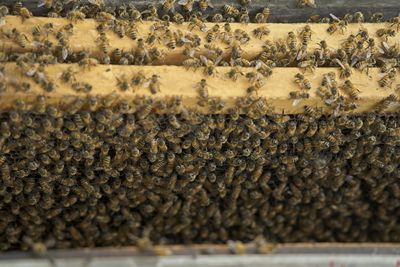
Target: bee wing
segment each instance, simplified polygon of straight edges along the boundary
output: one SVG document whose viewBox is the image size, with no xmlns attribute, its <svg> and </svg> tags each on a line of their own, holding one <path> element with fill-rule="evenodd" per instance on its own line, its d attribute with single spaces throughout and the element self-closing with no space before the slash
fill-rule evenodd
<svg viewBox="0 0 400 267">
<path fill-rule="evenodd" d="M 338 65 L 344 69 L 345 69 L 345 66 L 341 63 L 339 59 L 335 58 L 334 60 Z"/>
<path fill-rule="evenodd" d="M 341 20 L 338 18 L 338 17 L 331 13 L 330 16 L 331 18 L 338 22 Z"/>
<path fill-rule="evenodd" d="M 66 59 L 68 56 L 68 51 L 64 46 L 62 49 L 62 56 L 63 60 L 67 60 Z"/>
<path fill-rule="evenodd" d="M 178 5 L 186 5 L 188 2 L 188 0 L 179 0 L 178 3 Z"/>
<path fill-rule="evenodd" d="M 41 7 L 45 5 L 45 0 L 39 0 L 37 6 L 37 7 Z"/>
<path fill-rule="evenodd" d="M 208 0 L 208 7 L 212 8 L 213 10 L 214 6 L 211 2 L 211 0 Z"/>
<path fill-rule="evenodd" d="M 198 56 L 200 57 L 201 62 L 205 65 L 209 64 L 208 63 L 208 59 L 203 55 Z"/>
<path fill-rule="evenodd" d="M 218 65 L 223 58 L 222 55 L 218 57 L 214 60 L 214 64 L 217 65 Z"/>
<path fill-rule="evenodd" d="M 29 69 L 26 73 L 26 75 L 31 77 L 36 73 L 36 69 L 33 68 Z M 39 72 L 38 75 L 40 74 Z M 40 75 L 39 77 L 41 77 Z"/>
<path fill-rule="evenodd" d="M 352 67 L 358 62 L 358 58 L 356 57 L 355 56 L 352 60 L 351 64 L 349 65 Z"/>
<path fill-rule="evenodd" d="M 300 104 L 303 100 L 304 99 L 299 98 L 301 99 L 297 99 L 293 100 L 292 105 L 292 106 L 296 106 Z"/>
<path fill-rule="evenodd" d="M 148 88 L 149 87 L 151 83 L 151 79 L 148 79 L 147 81 L 143 83 L 143 87 Z"/>
</svg>

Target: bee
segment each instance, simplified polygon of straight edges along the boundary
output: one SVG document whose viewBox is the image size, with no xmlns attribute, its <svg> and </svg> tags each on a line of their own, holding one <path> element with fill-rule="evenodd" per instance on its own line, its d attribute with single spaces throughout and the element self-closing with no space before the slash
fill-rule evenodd
<svg viewBox="0 0 400 267">
<path fill-rule="evenodd" d="M 216 13 L 212 16 L 211 21 L 215 23 L 219 23 L 224 21 L 224 18 L 222 14 L 220 13 Z"/>
<path fill-rule="evenodd" d="M 75 23 L 79 21 L 80 20 L 84 20 L 86 17 L 85 13 L 82 12 L 78 10 L 71 10 L 73 11 L 69 11 L 66 16 L 67 19 Z"/>
<path fill-rule="evenodd" d="M 211 0 L 196 0 L 198 3 L 199 7 L 202 13 L 203 12 L 207 10 L 207 8 L 214 8 L 213 3 L 212 5 Z"/>
<path fill-rule="evenodd" d="M 379 12 L 375 13 L 374 12 L 370 18 L 370 22 L 375 23 L 383 22 L 382 21 L 384 16 L 383 13 Z"/>
<path fill-rule="evenodd" d="M 339 60 L 338 59 L 334 59 L 334 63 L 335 62 L 340 66 L 341 70 L 340 74 L 340 78 L 349 78 L 351 76 L 352 72 L 350 65 L 347 63 L 343 63 Z"/>
<path fill-rule="evenodd" d="M 292 99 L 306 99 L 310 97 L 309 93 L 305 92 L 297 91 L 292 91 L 290 92 L 289 93 L 289 97 Z"/>
<path fill-rule="evenodd" d="M 207 32 L 208 30 L 208 29 L 205 23 L 199 19 L 195 17 L 193 17 L 193 19 L 192 17 L 188 26 L 190 31 L 191 30 L 192 30 L 197 27 L 198 28 L 203 32 Z"/>
<path fill-rule="evenodd" d="M 148 87 L 149 88 L 151 93 L 153 94 L 157 94 L 155 93 L 160 92 L 160 76 L 155 74 L 153 76 L 145 82 L 144 87 Z"/>
<path fill-rule="evenodd" d="M 393 103 L 398 102 L 398 97 L 396 95 L 392 94 L 390 95 L 379 102 L 375 107 L 375 111 L 378 112 L 382 112 L 390 107 Z"/>
<path fill-rule="evenodd" d="M 391 88 L 392 83 L 396 76 L 396 70 L 394 69 L 392 69 L 381 78 L 378 82 L 379 86 L 383 88 L 383 87 L 387 87 Z"/>
<path fill-rule="evenodd" d="M 311 7 L 315 8 L 317 7 L 315 1 L 316 0 L 298 0 L 297 4 L 298 6 L 298 7 L 302 8 L 307 7 Z"/>
<path fill-rule="evenodd" d="M 307 25 L 302 29 L 301 29 L 300 33 L 300 37 L 302 41 L 302 45 L 307 46 L 311 40 L 312 34 L 311 26 Z"/>
<path fill-rule="evenodd" d="M 206 36 L 206 40 L 209 44 L 210 43 L 217 39 L 219 34 L 219 28 L 220 28 L 218 24 L 216 24 L 207 32 Z"/>
<path fill-rule="evenodd" d="M 179 25 L 179 24 L 183 24 L 185 20 L 183 16 L 179 13 L 174 13 L 173 18 L 172 16 L 173 21 Z"/>
<path fill-rule="evenodd" d="M 13 34 L 13 38 L 14 40 L 20 47 L 25 48 L 28 44 L 29 40 L 27 36 L 23 33 L 21 33 L 15 29 L 12 30 Z"/>
<path fill-rule="evenodd" d="M 131 23 L 127 31 L 127 36 L 129 36 L 132 40 L 136 40 L 138 36 L 138 31 L 136 25 L 133 23 Z"/>
<path fill-rule="evenodd" d="M 339 30 L 344 34 L 345 29 L 346 30 L 348 22 L 346 20 L 342 20 L 335 16 L 336 15 L 331 14 L 330 15 L 332 18 L 333 19 L 328 28 L 327 31 L 330 34 L 332 34 Z"/>
<path fill-rule="evenodd" d="M 149 52 L 147 48 L 146 47 L 144 40 L 141 38 L 137 40 L 137 47 L 135 53 L 135 64 L 140 65 L 142 65 L 148 61 L 149 57 Z"/>
<path fill-rule="evenodd" d="M 239 66 L 236 66 L 232 67 L 230 71 L 227 73 L 228 77 L 234 81 L 236 81 L 240 74 L 241 76 L 245 75 L 241 70 Z"/>
<path fill-rule="evenodd" d="M 346 91 L 350 98 L 355 99 L 353 100 L 358 100 L 359 98 L 359 96 L 360 90 L 355 87 L 353 83 L 349 80 L 346 80 L 342 86 L 341 87 L 342 89 Z"/>
<path fill-rule="evenodd" d="M 208 99 L 209 95 L 207 87 L 207 83 L 205 79 L 203 79 L 199 82 L 198 86 L 199 98 L 198 102 L 197 102 L 199 106 L 203 107 L 208 103 Z"/>
<path fill-rule="evenodd" d="M 179 0 L 178 3 L 178 5 L 182 6 L 182 7 L 185 11 L 190 13 L 191 11 L 192 13 L 194 2 L 195 4 L 195 0 Z"/>
<path fill-rule="evenodd" d="M 268 7 L 264 7 L 262 10 L 262 12 L 258 13 L 255 15 L 255 19 L 254 19 L 256 23 L 267 23 L 268 20 L 270 15 L 270 9 Z"/>
<path fill-rule="evenodd" d="M 397 33 L 396 34 L 396 30 L 390 29 L 381 28 L 376 31 L 376 35 L 381 38 L 385 38 L 386 42 L 387 41 L 389 37 L 395 37 Z"/>
<path fill-rule="evenodd" d="M 357 23 L 363 23 L 365 21 L 364 14 L 361 12 L 355 12 L 353 17 L 353 21 Z"/>
<path fill-rule="evenodd" d="M 133 76 L 131 80 L 131 84 L 136 87 L 139 86 L 143 85 L 145 83 L 146 79 L 146 78 L 143 72 L 141 71 L 140 71 L 134 75 Z"/>
<path fill-rule="evenodd" d="M 17 11 L 17 13 L 21 18 L 23 23 L 26 19 L 28 19 L 32 17 L 32 13 L 30 12 L 28 8 L 24 7 L 20 7 Z"/>
<path fill-rule="evenodd" d="M 223 7 L 223 9 L 225 13 L 226 14 L 230 16 L 237 17 L 240 15 L 240 10 L 235 7 L 231 5 L 225 4 Z"/>
<path fill-rule="evenodd" d="M 209 75 L 207 76 L 216 75 L 217 71 L 217 70 L 213 61 L 206 58 L 205 56 L 201 55 L 200 54 L 200 59 L 202 64 L 203 64 L 205 68 L 204 70 L 204 74 Z"/>
<path fill-rule="evenodd" d="M 394 17 L 389 20 L 390 26 L 391 28 L 395 28 L 398 33 L 400 29 L 400 16 L 395 16 L 397 17 Z"/>
<path fill-rule="evenodd" d="M 98 60 L 94 58 L 86 57 L 85 57 L 79 61 L 78 64 L 81 67 L 85 69 L 89 69 L 89 70 L 93 67 L 94 67 L 98 64 Z"/>
<path fill-rule="evenodd" d="M 174 5 L 175 5 L 176 0 L 164 0 L 162 3 L 162 8 L 164 13 L 169 13 L 169 11 L 172 11 L 174 14 L 175 9 Z"/>
<path fill-rule="evenodd" d="M 0 26 L 6 25 L 5 24 L 5 19 L 4 19 L 9 13 L 9 11 L 7 7 L 3 5 L 1 5 L 0 8 Z"/>
<path fill-rule="evenodd" d="M 297 49 L 297 38 L 294 32 L 293 31 L 289 31 L 291 32 L 288 32 L 288 36 L 286 41 L 289 49 L 294 53 L 296 53 Z"/>
<path fill-rule="evenodd" d="M 295 76 L 295 80 L 298 85 L 299 83 L 300 89 L 305 90 L 310 90 L 311 88 L 311 84 L 309 80 L 307 79 L 305 79 L 304 75 L 300 73 L 297 73 Z"/>
<path fill-rule="evenodd" d="M 92 89 L 92 85 L 91 85 L 87 83 L 73 82 L 71 86 L 76 92 L 80 92 L 89 93 Z"/>
<path fill-rule="evenodd" d="M 117 85 L 121 91 L 125 91 L 129 90 L 130 86 L 125 74 L 124 74 L 119 77 L 117 77 Z"/>
<path fill-rule="evenodd" d="M 113 31 L 116 33 L 119 38 L 123 38 L 125 36 L 126 32 L 126 30 L 127 26 L 125 21 L 116 21 L 113 26 Z"/>
<path fill-rule="evenodd" d="M 265 36 L 269 35 L 270 33 L 270 31 L 268 27 L 266 26 L 262 26 L 255 28 L 253 31 L 254 36 L 259 39 L 261 39 Z"/>
<path fill-rule="evenodd" d="M 176 40 L 172 32 L 168 29 L 165 33 L 166 45 L 169 49 L 173 49 L 172 50 L 176 48 L 177 44 L 176 45 Z"/>
</svg>

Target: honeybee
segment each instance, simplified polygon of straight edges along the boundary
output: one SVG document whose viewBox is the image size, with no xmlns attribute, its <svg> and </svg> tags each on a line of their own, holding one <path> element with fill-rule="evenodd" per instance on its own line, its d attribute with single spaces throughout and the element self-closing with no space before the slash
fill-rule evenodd
<svg viewBox="0 0 400 267">
<path fill-rule="evenodd" d="M 127 79 L 125 74 L 123 74 L 119 77 L 117 77 L 117 85 L 119 88 L 119 89 L 123 91 L 127 91 L 130 87 L 128 80 L 129 79 Z"/>
<path fill-rule="evenodd" d="M 175 9 L 174 5 L 175 5 L 176 0 L 164 0 L 162 3 L 163 12 L 165 13 L 169 13 L 169 11 L 172 11 L 174 14 Z"/>
<path fill-rule="evenodd" d="M 289 93 L 289 97 L 292 99 L 306 99 L 310 97 L 309 93 L 305 92 L 297 91 L 292 91 L 290 92 Z"/>
<path fill-rule="evenodd" d="M 311 26 L 307 25 L 305 27 L 301 29 L 300 33 L 300 37 L 304 46 L 307 46 L 311 40 L 312 34 Z"/>
<path fill-rule="evenodd" d="M 376 35 L 381 38 L 385 38 L 386 42 L 387 41 L 389 37 L 395 37 L 397 33 L 396 34 L 396 30 L 392 29 L 388 29 L 382 28 L 376 31 Z"/>
<path fill-rule="evenodd" d="M 143 72 L 141 71 L 137 72 L 139 73 L 134 74 L 131 80 L 131 83 L 132 85 L 138 87 L 136 86 L 141 86 L 146 80 L 146 78 Z"/>
<path fill-rule="evenodd" d="M 207 8 L 211 7 L 209 8 L 214 8 L 213 3 L 212 5 L 211 0 L 196 0 L 198 3 L 200 9 L 203 13 Z"/>
<path fill-rule="evenodd" d="M 68 67 L 67 69 L 62 72 L 61 76 L 61 80 L 66 83 L 74 82 L 76 81 L 76 77 L 75 76 L 76 72 L 73 71 L 71 67 Z"/>
<path fill-rule="evenodd" d="M 217 23 L 224 21 L 224 18 L 222 14 L 221 13 L 217 13 L 213 15 L 211 19 L 212 22 Z"/>
<path fill-rule="evenodd" d="M 316 0 L 298 0 L 298 4 L 297 2 L 298 7 L 304 8 L 305 7 L 313 7 L 313 8 L 317 7 L 315 1 Z"/>
<path fill-rule="evenodd" d="M 255 22 L 258 23 L 267 23 L 268 20 L 270 15 L 270 9 L 268 7 L 264 7 L 262 11 L 262 12 L 256 14 L 255 18 Z"/>
<path fill-rule="evenodd" d="M 394 80 L 396 76 L 396 72 L 398 72 L 394 69 L 391 69 L 388 73 L 384 74 L 384 75 L 378 82 L 379 86 L 383 88 L 383 87 L 387 87 L 391 88 L 393 81 Z"/>
<path fill-rule="evenodd" d="M 259 27 L 253 30 L 253 33 L 256 38 L 261 39 L 265 36 L 269 35 L 270 33 L 270 31 L 268 27 L 266 26 L 263 26 Z"/>
<path fill-rule="evenodd" d="M 183 16 L 179 13 L 174 13 L 174 14 L 172 18 L 175 23 L 179 24 L 183 24 L 185 20 Z"/>
<path fill-rule="evenodd" d="M 0 26 L 6 25 L 5 24 L 5 18 L 9 13 L 9 11 L 7 7 L 3 5 L 1 5 L 0 8 Z"/>
<path fill-rule="evenodd" d="M 339 18 L 332 14 L 330 14 L 330 15 L 333 20 L 330 24 L 330 25 L 327 30 L 328 33 L 331 34 L 332 34 L 339 30 L 344 34 L 345 29 L 346 31 L 347 25 L 347 21 L 339 19 Z"/>
<path fill-rule="evenodd" d="M 354 86 L 354 85 L 350 80 L 346 80 L 342 86 L 341 88 L 347 92 L 352 99 L 357 100 L 359 99 L 359 96 L 360 90 Z"/>
<path fill-rule="evenodd" d="M 144 87 L 149 88 L 151 93 L 153 94 L 157 94 L 155 93 L 160 92 L 160 76 L 155 74 L 149 79 L 144 83 Z"/>
<path fill-rule="evenodd" d="M 138 35 L 138 31 L 136 25 L 133 23 L 132 22 L 128 28 L 127 34 L 132 40 L 136 40 Z"/>
<path fill-rule="evenodd" d="M 210 43 L 217 39 L 219 34 L 219 26 L 220 25 L 216 24 L 207 32 L 206 36 L 206 40 L 209 44 Z"/>
<path fill-rule="evenodd" d="M 175 49 L 177 45 L 175 37 L 171 31 L 171 30 L 168 29 L 165 33 L 166 45 L 169 49 Z"/>
<path fill-rule="evenodd" d="M 195 0 L 179 0 L 178 3 L 178 5 L 182 6 L 183 9 L 187 12 L 191 12 L 193 9 L 193 7 Z"/>
<path fill-rule="evenodd" d="M 239 66 L 236 66 L 232 67 L 230 71 L 227 73 L 228 77 L 234 81 L 236 81 L 240 74 L 241 76 L 245 75 L 241 70 Z"/>
<path fill-rule="evenodd" d="M 189 26 L 189 30 L 192 30 L 197 27 L 198 28 L 203 32 L 207 32 L 208 30 L 208 29 L 205 23 L 199 19 L 195 17 L 191 18 L 190 22 L 188 28 Z"/>
<path fill-rule="evenodd" d="M 226 14 L 230 16 L 237 17 L 240 15 L 240 10 L 235 7 L 231 5 L 226 4 L 226 5 L 223 6 L 223 9 Z"/>
<path fill-rule="evenodd" d="M 37 7 L 42 7 L 44 6 L 49 9 L 53 6 L 53 0 L 39 0 L 38 3 Z"/>
<path fill-rule="evenodd" d="M 361 12 L 355 12 L 353 17 L 353 21 L 357 23 L 361 23 L 365 21 L 364 14 Z"/>
<path fill-rule="evenodd" d="M 369 20 L 371 21 L 369 22 L 376 23 L 380 22 L 382 21 L 384 16 L 383 13 L 379 12 L 375 13 L 373 13 Z"/>
<path fill-rule="evenodd" d="M 32 17 L 32 13 L 30 12 L 28 8 L 24 7 L 20 7 L 17 11 L 17 13 L 21 18 L 23 23 L 26 19 L 28 19 Z"/>
<path fill-rule="evenodd" d="M 82 12 L 78 10 L 72 10 L 67 13 L 66 18 L 70 20 L 75 23 L 79 21 L 80 20 L 84 20 L 86 17 L 86 15 Z"/>
<path fill-rule="evenodd" d="M 209 96 L 207 87 L 207 83 L 205 79 L 202 79 L 199 83 L 197 87 L 198 87 L 199 96 L 198 99 L 199 99 L 197 103 L 199 106 L 204 107 L 208 102 L 208 98 Z"/>
<path fill-rule="evenodd" d="M 352 72 L 350 65 L 346 62 L 347 63 L 343 63 L 339 60 L 337 59 L 334 59 L 334 63 L 335 62 L 339 65 L 341 69 L 340 78 L 349 78 L 351 76 Z"/>
<path fill-rule="evenodd" d="M 85 69 L 89 69 L 89 70 L 93 67 L 94 67 L 98 64 L 98 60 L 94 58 L 86 57 L 85 57 L 79 61 L 78 64 L 81 67 Z"/>
<path fill-rule="evenodd" d="M 303 90 L 310 90 L 311 88 L 311 84 L 309 80 L 307 79 L 305 79 L 304 75 L 300 73 L 297 73 L 295 76 L 295 80 L 298 85 L 299 83 L 300 88 Z"/>
<path fill-rule="evenodd" d="M 200 56 L 200 60 L 202 64 L 203 64 L 205 68 L 203 73 L 209 76 L 214 75 L 217 73 L 217 68 L 216 70 L 215 63 L 211 60 L 207 59 L 205 56 L 201 55 Z"/>
<path fill-rule="evenodd" d="M 395 16 L 397 17 L 394 17 L 389 20 L 390 26 L 391 28 L 395 28 L 398 33 L 400 29 L 400 16 Z"/>
</svg>

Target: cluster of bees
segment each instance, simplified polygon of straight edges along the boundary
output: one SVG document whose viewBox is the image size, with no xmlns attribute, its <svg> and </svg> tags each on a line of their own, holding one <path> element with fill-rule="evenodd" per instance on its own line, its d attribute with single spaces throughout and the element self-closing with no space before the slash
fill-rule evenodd
<svg viewBox="0 0 400 267">
<path fill-rule="evenodd" d="M 35 105 L 29 108 L 20 100 L 12 111 L 1 113 L 0 133 L 0 214 L 1 250 L 30 249 L 34 246 L 53 248 L 135 245 L 146 247 L 152 244 L 211 243 L 224 243 L 230 240 L 251 241 L 261 236 L 269 242 L 347 241 L 358 242 L 376 241 L 385 242 L 400 242 L 400 228 L 397 222 L 400 204 L 399 163 L 400 121 L 398 115 L 382 116 L 377 113 L 348 116 L 322 115 L 311 107 L 306 107 L 304 114 L 291 116 L 275 115 L 255 110 L 259 105 L 246 98 L 238 101 L 239 112 L 231 110 L 229 114 L 203 115 L 187 109 L 179 114 L 157 114 L 151 111 L 161 105 L 150 98 L 137 99 L 138 112 L 124 112 L 120 104 L 112 104 L 106 99 L 88 98 L 85 102 L 68 106 L 63 109 L 47 104 L 45 97 L 38 97 Z M 169 105 L 180 105 L 178 100 Z"/>
<path fill-rule="evenodd" d="M 377 104 L 374 111 L 367 114 L 346 115 L 347 111 L 356 110 L 359 91 L 349 80 L 354 69 L 368 73 L 368 68 L 380 66 L 382 74 L 378 84 L 383 88 L 391 87 L 398 70 L 399 47 L 387 41 L 398 33 L 400 25 L 399 17 L 391 19 L 386 26 L 373 34 L 360 27 L 359 32 L 343 39 L 342 47 L 334 50 L 323 40 L 313 52 L 308 47 L 315 37 L 309 25 L 288 33 L 285 39 L 265 42 L 262 53 L 253 59 L 245 59 L 243 47 L 253 38 L 261 39 L 270 33 L 268 26 L 262 25 L 249 33 L 242 30 L 232 30 L 230 22 L 267 22 L 270 12 L 266 7 L 251 19 L 247 7 L 250 1 L 241 1 L 244 7 L 225 5 L 221 13 L 217 12 L 206 19 L 217 23 L 208 29 L 202 12 L 213 7 L 209 0 L 165 0 L 160 8 L 154 5 L 141 12 L 132 5 L 109 9 L 99 0 L 89 0 L 89 6 L 73 0 L 68 2 L 75 5 L 72 11 L 64 10 L 63 1 L 45 0 L 39 4 L 50 9 L 49 17 L 65 16 L 72 22 L 56 30 L 51 23 L 40 27 L 33 26 L 32 35 L 42 45 L 38 52 L 21 54 L 0 54 L 1 61 L 14 61 L 25 76 L 29 76 L 47 92 L 55 90 L 53 81 L 46 74 L 46 66 L 59 62 L 76 62 L 85 70 L 98 64 L 147 65 L 163 58 L 164 52 L 154 44 L 162 41 L 168 51 L 184 46 L 182 65 L 188 69 L 203 69 L 205 78 L 196 85 L 199 106 L 209 105 L 212 113 L 223 109 L 223 101 L 209 97 L 207 77 L 217 75 L 217 66 L 229 66 L 228 78 L 235 80 L 242 75 L 250 82 L 245 94 L 226 114 L 205 115 L 184 107 L 179 97 L 161 101 L 148 97 L 139 97 L 132 103 L 125 100 L 116 101 L 112 94 L 104 98 L 89 96 L 62 107 L 48 104 L 45 95 L 38 96 L 33 106 L 19 99 L 12 110 L 0 114 L 0 250 L 45 250 L 49 248 L 65 248 L 130 245 L 148 248 L 155 244 L 228 243 L 232 240 L 248 242 L 262 238 L 268 242 L 400 242 L 398 217 L 400 210 L 400 114 L 379 114 L 399 99 L 394 93 Z M 339 78 L 334 72 L 325 74 L 316 92 L 333 111 L 325 115 L 317 108 L 305 105 L 303 115 L 274 115 L 265 99 L 258 97 L 257 92 L 276 66 L 297 66 L 307 72 L 321 66 L 340 67 Z M 96 58 L 87 51 L 70 51 L 70 40 L 78 21 L 86 18 L 96 18 L 100 55 Z M 118 76 L 115 81 L 122 92 L 136 86 L 146 86 L 155 95 L 159 90 L 159 75 L 148 77 L 139 72 L 134 77 Z M 326 30 L 340 36 L 350 22 L 364 22 L 364 16 L 358 12 L 344 17 L 309 18 L 330 24 Z M 110 29 L 121 38 L 127 36 L 138 44 L 131 53 L 110 47 L 107 33 Z M 90 93 L 92 86 L 79 81 L 79 75 L 69 68 L 58 77 L 78 92 Z M 295 102 L 309 97 L 310 83 L 301 71 L 293 79 L 298 89 L 289 95 Z M 32 14 L 18 2 L 13 8 L 0 7 L 0 25 L 9 11 L 27 20 Z M 169 29 L 170 23 L 189 22 L 188 27 L 205 33 L 205 39 L 193 33 Z M 149 36 L 140 36 L 134 26 L 142 20 L 154 20 Z M 27 43 L 24 33 L 13 30 L 2 33 L 23 48 Z M 29 91 L 29 83 L 14 83 L 16 90 Z M 301 7 L 316 5 L 313 1 L 298 1 Z M 51 43 L 45 36 L 55 35 L 58 44 Z M 384 17 L 375 13 L 371 19 L 377 22 Z M 201 47 L 207 48 L 207 55 L 197 54 Z M 0 81 L 6 77 L 0 67 Z M 244 71 L 242 67 L 252 67 L 252 71 Z M 0 93 L 5 89 L 0 82 Z"/>
</svg>

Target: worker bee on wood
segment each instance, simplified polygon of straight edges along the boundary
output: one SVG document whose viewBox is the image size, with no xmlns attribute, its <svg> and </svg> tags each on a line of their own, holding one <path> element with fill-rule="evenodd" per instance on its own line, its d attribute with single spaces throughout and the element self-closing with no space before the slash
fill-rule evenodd
<svg viewBox="0 0 400 267">
<path fill-rule="evenodd" d="M 340 87 L 345 91 L 346 91 L 350 98 L 355 99 L 353 100 L 358 100 L 359 98 L 359 96 L 360 90 L 354 86 L 354 85 L 350 80 L 346 80 L 342 86 Z"/>
<path fill-rule="evenodd" d="M 391 88 L 393 81 L 394 80 L 396 76 L 396 72 L 397 72 L 394 68 L 387 73 L 385 73 L 383 77 L 378 81 L 379 86 L 383 88 L 386 87 L 387 87 Z"/>
<path fill-rule="evenodd" d="M 79 21 L 81 21 L 85 19 L 86 17 L 86 15 L 82 12 L 79 10 L 72 10 L 67 13 L 66 18 L 70 20 L 75 23 Z"/>
<path fill-rule="evenodd" d="M 381 28 L 376 31 L 376 35 L 381 38 L 383 38 L 387 41 L 389 37 L 395 37 L 397 33 L 396 30 L 392 29 Z"/>
<path fill-rule="evenodd" d="M 332 21 L 329 26 L 327 30 L 328 33 L 331 34 L 332 34 L 340 30 L 343 35 L 347 27 L 347 21 L 339 19 L 339 18 L 332 14 L 330 14 Z"/>
<path fill-rule="evenodd" d="M 130 85 L 127 78 L 125 74 L 124 74 L 119 77 L 117 77 L 117 85 L 121 91 L 125 91 L 129 90 L 130 86 Z"/>
<path fill-rule="evenodd" d="M 350 65 L 348 63 L 344 63 L 337 59 L 334 59 L 334 62 L 339 65 L 340 69 L 341 67 L 340 78 L 349 78 L 351 76 L 352 72 Z"/>
<path fill-rule="evenodd" d="M 270 33 L 270 31 L 268 27 L 266 26 L 263 26 L 259 27 L 253 30 L 253 33 L 256 38 L 261 39 L 265 36 L 269 35 Z"/>
<path fill-rule="evenodd" d="M 160 76 L 155 74 L 143 84 L 144 87 L 149 88 L 149 89 L 152 94 L 156 94 L 156 93 L 160 92 Z"/>
</svg>

